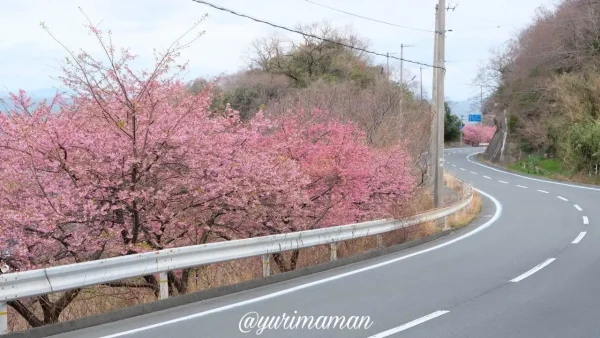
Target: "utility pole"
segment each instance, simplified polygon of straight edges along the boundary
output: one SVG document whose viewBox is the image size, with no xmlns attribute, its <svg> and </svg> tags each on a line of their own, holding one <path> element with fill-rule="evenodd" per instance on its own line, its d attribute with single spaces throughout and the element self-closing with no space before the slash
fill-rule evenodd
<svg viewBox="0 0 600 338">
<path fill-rule="evenodd" d="M 431 106 L 431 128 L 430 147 L 428 161 L 429 159 L 428 167 L 430 171 L 428 177 L 428 184 L 435 193 L 435 181 L 437 166 L 436 160 L 437 156 L 437 116 L 436 112 L 437 106 L 437 70 L 438 44 L 438 26 L 439 10 L 436 4 L 434 38 L 434 55 L 433 64 L 434 66 L 432 70 L 433 75 L 432 80 L 432 89 L 431 93 L 432 97 Z"/>
<path fill-rule="evenodd" d="M 480 84 L 481 91 L 480 98 L 480 112 L 483 118 L 483 85 Z M 480 123 L 481 125 L 481 122 Z"/>
<path fill-rule="evenodd" d="M 386 53 L 386 57 L 387 61 L 386 72 L 389 80 L 389 73 L 390 75 L 389 70 L 389 53 L 390 52 Z"/>
<path fill-rule="evenodd" d="M 422 103 L 423 99 L 423 79 L 422 75 L 423 73 L 423 69 L 421 66 L 420 69 L 420 100 Z"/>
<path fill-rule="evenodd" d="M 403 64 L 404 56 L 403 58 L 404 52 L 403 54 L 404 48 L 411 47 L 415 47 L 412 45 L 407 45 L 401 44 L 401 58 L 400 75 L 400 80 L 402 84 L 403 78 Z"/>
<path fill-rule="evenodd" d="M 403 66 L 404 56 L 403 58 L 404 52 L 404 48 L 407 47 L 414 47 L 411 45 L 407 45 L 401 44 L 401 52 L 400 63 L 401 61 L 400 68 L 400 87 L 401 91 L 400 96 L 400 114 L 402 114 L 403 96 L 404 92 L 403 77 Z"/>
<path fill-rule="evenodd" d="M 390 55 L 397 54 L 395 53 L 391 53 L 387 52 L 386 55 L 387 63 L 386 68 L 388 79 L 389 81 L 390 77 L 390 70 L 389 59 Z"/>
<path fill-rule="evenodd" d="M 444 91 L 445 65 L 445 10 L 446 12 L 445 0 L 439 0 L 438 7 L 438 18 L 436 27 L 436 31 L 438 36 L 436 61 L 435 65 L 437 74 L 436 79 L 437 85 L 436 89 L 437 93 L 436 98 L 437 114 L 436 116 L 437 120 L 436 133 L 437 131 L 436 146 L 436 160 L 434 184 L 434 207 L 441 207 L 443 203 L 443 199 L 444 149 L 444 127 L 445 95 Z"/>
<path fill-rule="evenodd" d="M 464 115 L 461 114 L 460 117 L 460 129 L 459 133 L 460 137 L 460 147 L 464 146 L 463 145 L 463 130 L 462 132 L 463 125 Z"/>
</svg>

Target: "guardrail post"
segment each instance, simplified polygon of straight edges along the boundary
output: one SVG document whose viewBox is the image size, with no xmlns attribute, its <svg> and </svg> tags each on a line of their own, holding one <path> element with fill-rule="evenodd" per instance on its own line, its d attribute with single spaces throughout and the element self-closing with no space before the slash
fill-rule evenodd
<svg viewBox="0 0 600 338">
<path fill-rule="evenodd" d="M 0 335 L 7 334 L 8 332 L 8 310 L 7 303 L 3 302 L 0 302 Z"/>
<path fill-rule="evenodd" d="M 270 276 L 270 255 L 266 254 L 262 256 L 263 275 L 263 277 L 267 277 Z"/>
<path fill-rule="evenodd" d="M 376 235 L 377 247 L 379 249 L 383 248 L 383 239 L 381 234 L 377 234 L 379 235 Z"/>
<path fill-rule="evenodd" d="M 167 272 L 160 272 L 159 276 L 160 294 L 160 299 L 167 299 L 169 296 L 168 277 L 168 276 Z"/>
<path fill-rule="evenodd" d="M 330 260 L 333 261 L 337 260 L 337 242 L 332 242 L 334 243 L 330 243 Z"/>
</svg>

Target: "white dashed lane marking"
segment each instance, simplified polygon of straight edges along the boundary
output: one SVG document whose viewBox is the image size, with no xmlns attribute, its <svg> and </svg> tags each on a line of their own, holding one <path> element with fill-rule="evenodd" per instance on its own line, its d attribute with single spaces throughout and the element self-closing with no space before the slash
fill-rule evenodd
<svg viewBox="0 0 600 338">
<path fill-rule="evenodd" d="M 576 244 L 580 242 L 586 234 L 586 232 L 581 232 L 575 239 L 572 243 L 572 244 Z"/>
<path fill-rule="evenodd" d="M 538 265 L 530 270 L 519 276 L 511 280 L 511 282 L 518 282 L 532 275 L 543 268 L 551 263 L 555 260 L 555 258 L 552 258 L 548 259 L 544 262 Z"/>
<path fill-rule="evenodd" d="M 445 310 L 440 310 L 412 321 L 402 325 L 380 333 L 367 338 L 382 338 L 387 337 L 406 330 L 413 327 L 426 322 L 433 319 L 450 312 Z"/>
</svg>

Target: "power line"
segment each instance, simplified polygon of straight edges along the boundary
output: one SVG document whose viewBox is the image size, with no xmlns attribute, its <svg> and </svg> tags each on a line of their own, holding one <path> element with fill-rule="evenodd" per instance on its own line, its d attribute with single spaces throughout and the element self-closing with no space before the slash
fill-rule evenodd
<svg viewBox="0 0 600 338">
<path fill-rule="evenodd" d="M 224 8 L 202 0 L 191 0 L 197 3 L 203 4 L 218 10 L 227 12 L 237 16 L 247 18 L 256 22 L 262 23 L 277 28 L 285 30 L 290 32 L 317 39 L 327 42 L 342 46 L 348 48 L 383 57 L 388 57 L 386 54 L 376 52 L 372 51 L 362 48 L 345 44 L 340 42 L 321 37 L 311 34 L 303 32 L 263 20 L 252 17 L 251 16 L 236 12 L 230 9 Z M 410 63 L 434 68 L 444 68 L 416 61 L 390 56 L 389 57 L 390 58 Z"/>
<path fill-rule="evenodd" d="M 434 33 L 434 31 L 432 30 L 425 29 L 406 26 L 401 25 L 388 22 L 377 19 L 367 17 L 353 13 L 342 10 L 328 6 L 309 0 L 305 0 L 305 1 L 313 4 L 319 6 L 335 11 L 363 19 L 370 21 L 376 22 L 387 25 L 406 29 L 425 32 L 429 32 Z"/>
</svg>

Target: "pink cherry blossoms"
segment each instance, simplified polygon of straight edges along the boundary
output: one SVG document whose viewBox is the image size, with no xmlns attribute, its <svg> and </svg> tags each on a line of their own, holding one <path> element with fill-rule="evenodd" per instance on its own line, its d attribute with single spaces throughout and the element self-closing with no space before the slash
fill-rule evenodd
<svg viewBox="0 0 600 338">
<path fill-rule="evenodd" d="M 211 96 L 208 90 L 195 96 L 172 73 L 176 53 L 168 52 L 158 58 L 155 70 L 137 73 L 128 66 L 134 58 L 126 49 L 117 57 L 114 46 L 105 47 L 107 61 L 101 63 L 85 52 L 77 55 L 64 66 L 63 82 L 72 94 L 67 97 L 56 96 L 53 101 L 35 106 L 23 91 L 11 97 L 16 108 L 0 114 L 0 258 L 15 271 L 173 247 L 309 229 L 387 217 L 391 206 L 408 200 L 416 182 L 410 174 L 409 158 L 400 145 L 378 150 L 366 145 L 364 133 L 354 124 L 333 120 L 323 112 L 290 111 L 284 116 L 268 117 L 268 112 L 259 114 L 249 122 L 242 122 L 234 110 L 216 116 L 210 112 Z M 92 32 L 101 38 L 101 32 L 96 30 Z"/>
<path fill-rule="evenodd" d="M 493 137 L 496 131 L 496 127 L 476 125 L 465 125 L 462 130 L 463 134 L 463 141 L 468 144 L 476 145 L 480 143 L 489 143 Z"/>
</svg>

